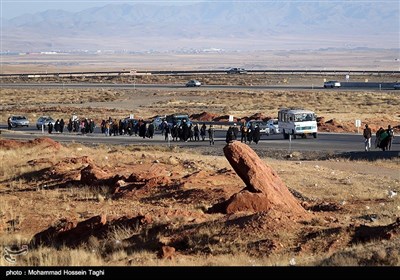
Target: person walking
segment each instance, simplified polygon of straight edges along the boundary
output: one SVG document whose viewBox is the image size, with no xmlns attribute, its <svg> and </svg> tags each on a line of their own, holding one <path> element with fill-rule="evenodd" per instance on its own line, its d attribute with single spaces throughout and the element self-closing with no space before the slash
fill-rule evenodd
<svg viewBox="0 0 400 280">
<path fill-rule="evenodd" d="M 226 136 L 226 143 L 228 144 L 234 141 L 235 139 L 236 141 L 236 138 L 234 134 L 234 128 L 231 126 L 230 126 L 227 131 Z"/>
<path fill-rule="evenodd" d="M 388 141 L 387 150 L 391 150 L 392 143 L 394 136 L 394 132 L 391 126 L 392 125 L 388 125 L 388 127 L 386 131 L 388 133 L 389 139 Z"/>
<path fill-rule="evenodd" d="M 212 124 L 211 126 L 210 124 L 209 130 L 208 128 L 208 133 L 209 137 L 210 145 L 214 145 L 214 141 L 215 131 Z"/>
<path fill-rule="evenodd" d="M 64 130 L 65 123 L 63 119 L 62 120 L 61 118 L 60 123 L 59 129 L 60 133 L 63 133 L 63 128 Z"/>
<path fill-rule="evenodd" d="M 260 128 L 259 125 L 256 125 L 253 131 L 253 140 L 257 145 L 259 141 L 261 136 L 260 132 Z"/>
<path fill-rule="evenodd" d="M 12 127 L 11 118 L 10 116 L 7 120 L 8 128 L 8 130 L 11 130 Z"/>
<path fill-rule="evenodd" d="M 53 125 L 51 121 L 48 123 L 48 133 L 51 134 L 52 134 L 53 129 Z"/>
<path fill-rule="evenodd" d="M 365 151 L 370 151 L 371 147 L 371 138 L 372 134 L 371 130 L 368 125 L 369 124 L 365 124 L 365 128 L 364 128 L 363 132 L 365 147 Z"/>
<path fill-rule="evenodd" d="M 203 122 L 203 124 L 200 129 L 200 135 L 202 139 L 202 141 L 205 141 L 206 133 L 206 126 Z"/>
<path fill-rule="evenodd" d="M 163 130 L 164 128 L 165 137 L 165 141 L 169 141 L 170 139 L 171 133 L 171 129 L 169 125 L 167 124 L 165 124 Z"/>
<path fill-rule="evenodd" d="M 200 130 L 198 126 L 198 124 L 195 124 L 193 131 L 194 131 L 194 141 L 200 141 L 200 136 L 199 138 Z"/>
</svg>

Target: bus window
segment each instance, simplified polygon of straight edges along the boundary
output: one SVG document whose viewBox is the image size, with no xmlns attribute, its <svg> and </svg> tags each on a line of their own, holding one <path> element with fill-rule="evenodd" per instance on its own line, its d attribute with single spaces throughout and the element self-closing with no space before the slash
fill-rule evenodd
<svg viewBox="0 0 400 280">
<path fill-rule="evenodd" d="M 305 121 L 311 121 L 315 120 L 314 117 L 314 115 L 312 114 L 307 114 L 305 118 Z"/>
</svg>

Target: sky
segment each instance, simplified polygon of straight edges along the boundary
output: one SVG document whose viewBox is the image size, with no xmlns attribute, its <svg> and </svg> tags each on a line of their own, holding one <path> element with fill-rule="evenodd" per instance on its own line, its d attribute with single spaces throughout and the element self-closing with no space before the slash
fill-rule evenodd
<svg viewBox="0 0 400 280">
<path fill-rule="evenodd" d="M 80 11 L 88 8 L 95 7 L 99 7 L 104 6 L 108 4 L 124 3 L 128 3 L 132 4 L 137 3 L 150 3 L 154 4 L 167 5 L 172 3 L 175 5 L 181 5 L 202 1 L 184 0 L 177 1 L 175 0 L 149 0 L 145 1 L 129 0 L 117 0 L 113 1 L 93 0 L 0 0 L 1 6 L 1 17 L 6 19 L 10 19 L 27 13 L 33 13 L 40 12 L 51 9 L 60 9 L 73 12 Z"/>
</svg>

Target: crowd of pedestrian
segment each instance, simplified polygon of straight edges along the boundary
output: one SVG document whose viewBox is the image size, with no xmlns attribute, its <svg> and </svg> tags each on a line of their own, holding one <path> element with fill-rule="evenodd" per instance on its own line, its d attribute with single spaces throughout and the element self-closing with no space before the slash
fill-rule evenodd
<svg viewBox="0 0 400 280">
<path fill-rule="evenodd" d="M 381 151 L 391 150 L 392 142 L 393 142 L 394 134 L 393 128 L 389 124 L 386 130 L 382 127 L 379 128 L 376 133 L 375 144 L 375 148 L 379 148 L 383 150 Z M 372 131 L 368 124 L 365 124 L 365 127 L 363 131 L 364 143 L 364 148 L 366 152 L 370 151 L 371 149 L 371 145 Z"/>
</svg>

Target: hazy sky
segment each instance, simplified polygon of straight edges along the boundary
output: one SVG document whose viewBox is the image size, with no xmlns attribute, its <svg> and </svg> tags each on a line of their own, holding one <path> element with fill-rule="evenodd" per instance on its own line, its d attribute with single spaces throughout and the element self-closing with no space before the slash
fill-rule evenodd
<svg viewBox="0 0 400 280">
<path fill-rule="evenodd" d="M 34 13 L 43 11 L 51 9 L 60 9 L 73 12 L 82 10 L 93 7 L 99 7 L 104 6 L 108 4 L 115 4 L 128 3 L 132 4 L 137 3 L 144 3 L 163 4 L 165 5 L 173 3 L 174 5 L 179 4 L 181 5 L 191 3 L 198 2 L 202 1 L 184 0 L 177 1 L 175 0 L 158 0 L 154 1 L 150 0 L 145 1 L 125 0 L 106 1 L 98 0 L 0 0 L 1 6 L 1 17 L 8 19 L 21 15 L 28 13 Z"/>
</svg>

